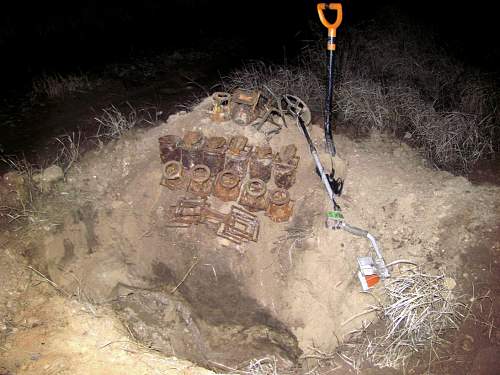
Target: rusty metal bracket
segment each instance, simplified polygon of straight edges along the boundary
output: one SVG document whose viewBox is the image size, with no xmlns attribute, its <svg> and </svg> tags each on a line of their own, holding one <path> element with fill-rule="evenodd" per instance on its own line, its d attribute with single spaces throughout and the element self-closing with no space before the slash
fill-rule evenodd
<svg viewBox="0 0 500 375">
<path fill-rule="evenodd" d="M 222 222 L 216 234 L 221 237 L 229 240 L 237 244 L 241 244 L 242 242 L 251 241 L 256 242 L 258 238 L 260 228 L 258 218 L 252 213 L 237 206 L 233 205 L 226 221 Z"/>
<path fill-rule="evenodd" d="M 202 212 L 204 208 L 208 207 L 208 204 L 205 198 L 190 199 L 184 197 L 178 201 L 176 206 L 173 206 L 173 216 L 167 226 L 172 227 L 187 227 L 198 224 L 202 222 Z"/>
</svg>

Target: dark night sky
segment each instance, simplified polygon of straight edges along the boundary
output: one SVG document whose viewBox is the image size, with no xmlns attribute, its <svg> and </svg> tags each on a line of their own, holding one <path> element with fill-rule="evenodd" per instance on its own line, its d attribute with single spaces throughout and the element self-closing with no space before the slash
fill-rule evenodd
<svg viewBox="0 0 500 375">
<path fill-rule="evenodd" d="M 10 77 L 21 75 L 28 76 L 45 71 L 62 71 L 76 69 L 85 69 L 139 54 L 173 50 L 180 48 L 206 45 L 208 40 L 219 39 L 224 49 L 231 50 L 235 37 L 243 53 L 242 58 L 264 58 L 283 54 L 283 45 L 293 49 L 296 40 L 306 36 L 308 21 L 318 22 L 315 7 L 316 1 L 308 0 L 278 2 L 269 0 L 241 1 L 176 0 L 102 1 L 98 0 L 80 1 L 33 1 L 18 0 L 0 12 L 0 48 L 2 52 L 2 59 L 9 68 L 2 71 Z M 495 68 L 499 49 L 495 31 L 497 22 L 491 5 L 482 5 L 477 1 L 467 8 L 450 1 L 343 1 L 345 12 L 345 21 L 341 27 L 347 27 L 369 19 L 384 7 L 397 8 L 416 22 L 438 31 L 444 45 L 448 45 L 459 57 L 490 69 Z"/>
</svg>

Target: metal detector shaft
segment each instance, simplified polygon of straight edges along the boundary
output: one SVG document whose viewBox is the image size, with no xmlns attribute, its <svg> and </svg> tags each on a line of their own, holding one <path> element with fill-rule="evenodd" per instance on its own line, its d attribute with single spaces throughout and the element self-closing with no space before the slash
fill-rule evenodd
<svg viewBox="0 0 500 375">
<path fill-rule="evenodd" d="M 317 170 L 332 202 L 334 210 L 339 210 L 340 208 L 335 200 L 335 195 L 333 190 L 330 184 L 330 182 L 324 169 L 319 158 L 319 155 L 315 146 L 305 125 L 303 119 L 298 114 L 297 119 L 299 126 L 305 137 L 307 141 L 309 146 L 310 152 L 315 162 Z"/>
</svg>

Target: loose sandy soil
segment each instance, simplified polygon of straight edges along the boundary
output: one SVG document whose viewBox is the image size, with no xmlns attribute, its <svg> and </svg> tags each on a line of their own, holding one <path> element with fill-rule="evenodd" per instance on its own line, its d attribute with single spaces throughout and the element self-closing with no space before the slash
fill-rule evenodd
<svg viewBox="0 0 500 375">
<path fill-rule="evenodd" d="M 292 143 L 298 146 L 300 161 L 296 184 L 289 190 L 295 203 L 293 219 L 288 223 L 276 224 L 260 213 L 261 232 L 258 241 L 238 246 L 220 239 L 207 227 L 167 228 L 170 208 L 182 194 L 171 191 L 160 185 L 161 171 L 157 137 L 168 134 L 183 135 L 186 130 L 200 129 L 207 135 L 246 135 L 252 145 L 264 144 L 264 137 L 250 128 L 239 127 L 231 122 L 216 124 L 207 119 L 208 99 L 189 113 L 179 113 L 160 126 L 130 135 L 87 154 L 50 198 L 44 222 L 32 224 L 30 231 L 6 232 L 1 236 L 2 267 L 3 339 L 0 361 L 4 373 L 124 373 L 166 373 L 204 373 L 185 362 L 164 357 L 177 356 L 214 370 L 245 365 L 251 359 L 275 356 L 280 368 L 289 368 L 314 348 L 331 353 L 344 335 L 376 316 L 367 314 L 351 320 L 373 303 L 373 296 L 361 292 L 356 276 L 356 257 L 371 253 L 368 241 L 341 231 L 326 230 L 323 220 L 330 207 L 301 134 L 292 126 L 271 140 L 273 151 Z M 387 262 L 404 259 L 418 263 L 430 272 L 444 272 L 457 281 L 456 295 L 470 294 L 473 284 L 475 297 L 489 293 L 480 309 L 491 309 L 487 316 L 492 328 L 469 323 L 450 338 L 449 361 L 435 364 L 434 373 L 487 374 L 499 364 L 491 360 L 499 351 L 498 287 L 500 240 L 500 188 L 492 185 L 472 185 L 467 179 L 429 168 L 416 151 L 390 137 L 375 134 L 357 141 L 338 135 L 337 146 L 349 166 L 345 189 L 339 202 L 349 223 L 369 230 L 378 240 Z M 25 266 L 29 264 L 52 280 L 72 301 L 40 287 L 40 276 Z M 314 125 L 311 130 L 321 150 L 322 129 Z M 230 206 L 210 197 L 212 207 L 227 211 Z M 462 349 L 465 336 L 472 337 L 472 349 Z M 302 233 L 299 239 L 285 238 L 292 231 Z M 347 373 L 341 362 L 333 374 Z M 191 268 L 185 280 L 172 292 Z M 381 285 L 374 292 L 382 295 Z M 419 367 L 413 373 L 425 373 Z"/>
</svg>

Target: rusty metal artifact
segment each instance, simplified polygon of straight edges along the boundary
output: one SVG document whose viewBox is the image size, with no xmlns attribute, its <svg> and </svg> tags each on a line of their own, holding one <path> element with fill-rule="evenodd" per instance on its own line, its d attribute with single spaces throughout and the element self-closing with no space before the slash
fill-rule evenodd
<svg viewBox="0 0 500 375">
<path fill-rule="evenodd" d="M 191 169 L 195 165 L 199 164 L 203 164 L 203 147 L 205 143 L 205 139 L 203 135 L 200 131 L 188 131 L 184 136 L 183 140 L 182 153 L 182 163 L 185 169 Z"/>
<path fill-rule="evenodd" d="M 158 138 L 159 144 L 160 155 L 162 163 L 165 163 L 170 160 L 181 161 L 182 154 L 181 153 L 182 139 L 175 135 L 166 135 Z"/>
<path fill-rule="evenodd" d="M 187 190 L 195 195 L 202 197 L 206 197 L 209 196 L 212 190 L 212 183 L 210 169 L 205 165 L 200 164 L 194 166 L 191 170 L 191 179 Z"/>
<path fill-rule="evenodd" d="M 254 178 L 247 181 L 244 186 L 242 190 L 241 196 L 239 200 L 239 204 L 247 208 L 248 210 L 253 212 L 266 210 L 268 203 L 267 194 L 267 188 L 265 182 L 259 179 Z"/>
<path fill-rule="evenodd" d="M 249 165 L 249 178 L 257 178 L 267 182 L 271 179 L 273 160 L 272 148 L 269 146 L 257 146 L 252 154 L 250 158 Z"/>
<path fill-rule="evenodd" d="M 184 173 L 182 165 L 179 161 L 169 160 L 163 167 L 163 173 L 162 178 L 160 184 L 172 190 L 185 190 L 187 183 L 187 179 Z"/>
<path fill-rule="evenodd" d="M 249 160 L 251 154 L 252 148 L 247 144 L 248 138 L 241 136 L 235 136 L 231 138 L 225 160 L 225 169 L 234 171 L 242 180 L 245 177 L 247 172 Z"/>
<path fill-rule="evenodd" d="M 220 172 L 224 169 L 225 159 L 225 154 L 227 149 L 227 145 L 225 137 L 211 137 L 207 139 L 205 146 L 203 150 L 203 163 L 208 166 L 213 176 L 217 175 Z"/>
<path fill-rule="evenodd" d="M 261 93 L 257 90 L 246 90 L 239 88 L 232 93 L 230 102 L 229 106 L 230 116 L 232 120 L 236 123 L 240 125 L 248 125 L 257 119 L 258 115 L 257 106 Z"/>
<path fill-rule="evenodd" d="M 245 241 L 257 241 L 259 233 L 259 220 L 255 215 L 237 206 L 232 205 L 230 212 L 225 221 L 221 223 L 217 233 L 218 236 L 229 240 L 237 244 L 240 244 Z"/>
<path fill-rule="evenodd" d="M 217 175 L 214 186 L 214 195 L 218 198 L 225 202 L 230 201 L 236 201 L 239 195 L 240 191 L 240 177 L 233 171 L 228 170 L 224 170 Z"/>
<path fill-rule="evenodd" d="M 202 212 L 203 208 L 208 206 L 205 198 L 191 199 L 185 198 L 181 198 L 174 207 L 173 216 L 167 226 L 172 227 L 188 227 L 192 225 L 201 223 L 202 219 Z"/>
<path fill-rule="evenodd" d="M 294 202 L 290 198 L 289 192 L 284 189 L 277 189 L 269 192 L 269 204 L 267 209 L 266 214 L 269 218 L 275 222 L 284 222 L 289 220 L 293 213 L 293 208 Z"/>
<path fill-rule="evenodd" d="M 296 179 L 296 173 L 300 158 L 296 155 L 297 149 L 295 145 L 288 145 L 283 148 L 278 155 L 276 162 L 274 166 L 274 181 L 277 187 L 284 189 L 288 189 L 295 183 Z"/>
<path fill-rule="evenodd" d="M 229 105 L 231 97 L 230 93 L 222 92 L 214 92 L 212 95 L 213 106 L 210 112 L 211 118 L 214 122 L 221 122 L 225 121 L 229 119 Z"/>
</svg>

